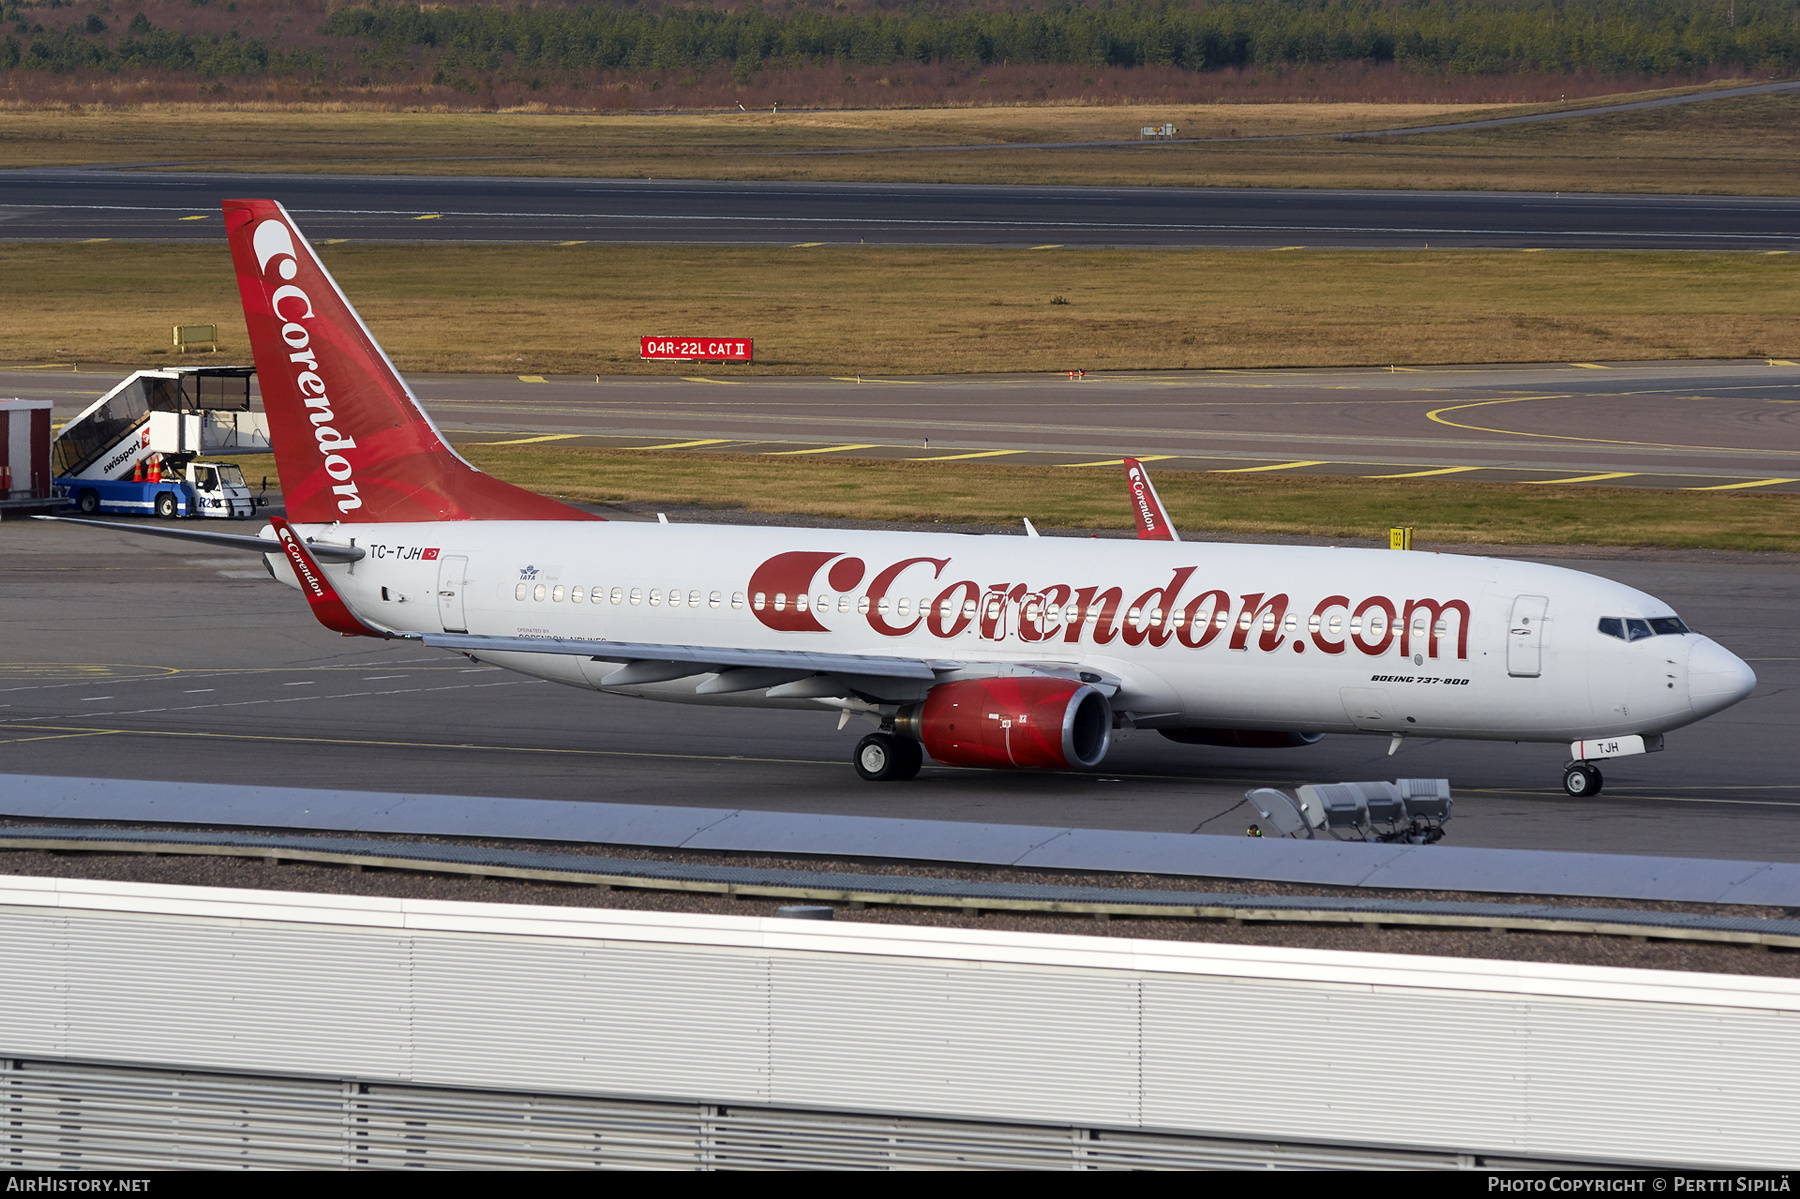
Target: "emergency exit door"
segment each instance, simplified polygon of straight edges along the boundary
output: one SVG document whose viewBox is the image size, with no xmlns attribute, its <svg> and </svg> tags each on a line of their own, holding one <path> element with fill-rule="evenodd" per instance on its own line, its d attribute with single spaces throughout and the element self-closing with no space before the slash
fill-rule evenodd
<svg viewBox="0 0 1800 1199">
<path fill-rule="evenodd" d="M 440 559 L 437 587 L 438 603 L 442 629 L 446 632 L 467 632 L 464 604 L 467 558 L 460 556 L 447 556 Z"/>
<path fill-rule="evenodd" d="M 1545 596 L 1523 595 L 1516 598 L 1509 623 L 1507 654 L 1509 676 L 1531 678 L 1540 677 L 1545 623 L 1548 600 Z"/>
</svg>

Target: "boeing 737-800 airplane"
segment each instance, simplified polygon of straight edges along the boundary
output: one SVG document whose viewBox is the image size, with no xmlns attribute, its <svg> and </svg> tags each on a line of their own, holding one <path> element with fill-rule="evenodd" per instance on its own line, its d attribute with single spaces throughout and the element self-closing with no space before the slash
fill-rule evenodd
<svg viewBox="0 0 1800 1199">
<path fill-rule="evenodd" d="M 262 537 L 167 532 L 266 552 L 272 574 L 303 591 L 320 621 L 344 635 L 406 638 L 571 686 L 679 703 L 835 710 L 876 724 L 852 755 L 857 772 L 871 781 L 912 777 L 923 759 L 971 767 L 1096 767 L 1118 727 L 1154 728 L 1177 742 L 1250 746 L 1305 745 L 1328 733 L 1570 743 L 1564 787 L 1577 796 L 1600 789 L 1596 760 L 1661 748 L 1662 735 L 1744 699 L 1756 681 L 1748 666 L 1646 593 L 1583 573 L 1543 565 L 1434 553 L 1196 543 L 1176 540 L 1140 466 L 1128 464 L 1142 538 L 1134 541 L 609 522 L 479 473 L 450 448 L 280 204 L 262 199 L 224 202 L 229 239 L 288 510 Z"/>
</svg>

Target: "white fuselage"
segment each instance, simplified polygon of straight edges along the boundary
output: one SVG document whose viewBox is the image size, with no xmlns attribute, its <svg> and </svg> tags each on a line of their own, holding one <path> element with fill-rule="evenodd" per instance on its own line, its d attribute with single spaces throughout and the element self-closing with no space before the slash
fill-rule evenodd
<svg viewBox="0 0 1800 1199">
<path fill-rule="evenodd" d="M 1646 620 L 1675 615 L 1653 596 L 1595 576 L 1540 564 L 1419 552 L 1084 539 L 627 523 L 468 521 L 304 527 L 309 538 L 365 549 L 362 561 L 325 567 L 334 585 L 365 618 L 394 630 L 899 656 L 953 670 L 953 663 L 1071 664 L 1121 680 L 1112 708 L 1138 727 L 1196 727 L 1549 741 L 1666 732 L 1740 700 L 1754 680 L 1743 663 L 1702 635 L 1680 631 L 1630 641 L 1598 631 L 1601 618 Z M 480 660 L 561 683 L 596 689 L 619 664 L 570 655 L 481 651 Z M 720 695 L 696 694 L 712 675 L 604 689 L 666 701 L 817 708 L 818 699 L 768 697 L 766 687 Z M 890 678 L 857 684 L 866 701 L 914 703 L 932 683 Z"/>
</svg>

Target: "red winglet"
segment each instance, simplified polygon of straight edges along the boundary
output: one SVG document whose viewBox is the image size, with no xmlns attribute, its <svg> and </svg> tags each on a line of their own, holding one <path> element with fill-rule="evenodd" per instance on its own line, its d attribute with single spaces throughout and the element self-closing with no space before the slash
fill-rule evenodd
<svg viewBox="0 0 1800 1199">
<path fill-rule="evenodd" d="M 1139 540 L 1179 541 L 1180 539 L 1166 513 L 1143 465 L 1135 458 L 1123 459 Z"/>
<path fill-rule="evenodd" d="M 327 628 L 347 636 L 363 636 L 390 638 L 391 634 L 374 628 L 364 623 L 338 594 L 299 536 L 284 517 L 271 517 L 271 524 L 316 618 Z"/>
</svg>

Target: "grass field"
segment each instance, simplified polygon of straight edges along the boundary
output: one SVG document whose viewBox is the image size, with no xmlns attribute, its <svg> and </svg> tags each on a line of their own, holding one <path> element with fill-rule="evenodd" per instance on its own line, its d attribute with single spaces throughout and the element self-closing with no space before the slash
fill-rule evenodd
<svg viewBox="0 0 1800 1199">
<path fill-rule="evenodd" d="M 1095 107 L 1054 106 L 843 111 L 627 114 L 375 112 L 297 106 L 269 110 L 181 105 L 137 108 L 0 108 L 0 161 L 19 166 L 154 162 L 258 171 L 1149 185 L 1479 189 L 1794 194 L 1793 164 L 1800 149 L 1800 96 L 1790 93 L 1511 128 L 1388 139 L 1337 140 L 1336 134 L 1644 98 L 1632 95 L 1546 106 L 1238 104 Z M 1136 139 L 1141 126 L 1174 123 L 1183 135 L 1232 141 L 1060 149 L 946 149 L 957 146 Z M 1307 134 L 1300 142 L 1249 139 Z"/>
<path fill-rule="evenodd" d="M 1157 477 L 1157 489 L 1177 528 L 1192 540 L 1211 533 L 1308 535 L 1363 540 L 1382 537 L 1392 525 L 1413 525 L 1420 541 L 1461 544 L 1663 546 L 1740 550 L 1800 551 L 1800 496 L 1712 494 L 1616 489 L 1296 477 L 1252 479 L 1167 471 Z M 1025 517 L 1048 529 L 1125 529 L 1132 525 L 1123 477 L 1116 469 L 780 458 L 464 444 L 458 450 L 481 469 L 535 491 L 577 501 L 694 505 L 855 520 L 1016 525 Z"/>
<path fill-rule="evenodd" d="M 962 249 L 363 245 L 321 246 L 321 255 L 401 369 L 440 372 L 695 374 L 694 365 L 646 366 L 637 360 L 639 336 L 718 331 L 756 339 L 758 363 L 752 368 L 704 368 L 708 373 L 873 374 L 1196 368 L 1719 357 L 1795 357 L 1800 348 L 1792 301 L 1800 289 L 1800 256 L 1587 252 L 966 250 Z M 168 360 L 172 324 L 217 323 L 226 357 L 247 357 L 233 274 L 224 244 L 98 244 L 0 244 L 0 277 L 30 283 L 0 292 L 0 361 L 145 365 Z"/>
</svg>

